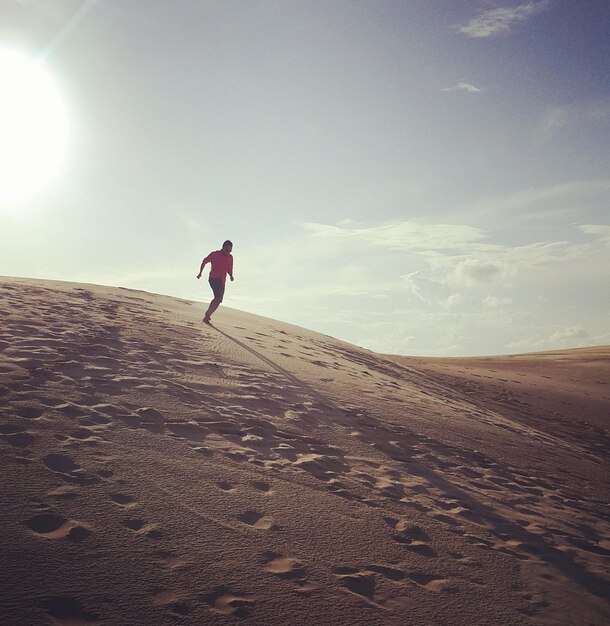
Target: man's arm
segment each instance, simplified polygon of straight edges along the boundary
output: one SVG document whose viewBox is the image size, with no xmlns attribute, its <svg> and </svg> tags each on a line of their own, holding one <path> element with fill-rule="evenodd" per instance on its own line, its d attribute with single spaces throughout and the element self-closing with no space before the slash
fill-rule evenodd
<svg viewBox="0 0 610 626">
<path fill-rule="evenodd" d="M 231 257 L 230 261 L 228 274 L 229 274 L 231 282 L 232 281 L 234 281 L 233 270 L 233 257 Z"/>
<path fill-rule="evenodd" d="M 208 256 L 204 258 L 201 264 L 199 274 L 197 275 L 197 279 L 200 279 L 204 268 L 205 266 L 209 261 L 210 254 Z"/>
</svg>

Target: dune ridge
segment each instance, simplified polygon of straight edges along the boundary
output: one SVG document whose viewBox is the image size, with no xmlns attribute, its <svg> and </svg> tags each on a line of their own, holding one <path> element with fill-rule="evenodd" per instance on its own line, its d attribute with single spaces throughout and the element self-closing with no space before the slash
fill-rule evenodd
<svg viewBox="0 0 610 626">
<path fill-rule="evenodd" d="M 3 514 L 0 622 L 8 624 L 511 624 L 607 624 L 610 589 L 609 477 L 610 347 L 480 359 L 428 359 L 380 355 L 309 330 L 227 308 L 218 310 L 213 328 L 201 324 L 202 304 L 134 290 L 30 279 L 0 278 L 0 432 Z"/>
</svg>

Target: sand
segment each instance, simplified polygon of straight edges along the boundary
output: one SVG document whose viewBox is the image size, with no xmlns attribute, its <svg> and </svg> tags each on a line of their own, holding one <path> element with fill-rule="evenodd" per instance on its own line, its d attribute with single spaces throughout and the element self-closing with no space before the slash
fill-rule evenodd
<svg viewBox="0 0 610 626">
<path fill-rule="evenodd" d="M 507 357 L 435 359 L 382 356 L 318 333 L 221 306 L 212 326 L 202 325 L 203 304 L 128 289 L 0 277 L 0 442 L 2 522 L 0 529 L 0 624 L 234 624 L 431 625 L 606 624 L 610 619 L 609 473 L 610 347 L 603 347 Z"/>
</svg>

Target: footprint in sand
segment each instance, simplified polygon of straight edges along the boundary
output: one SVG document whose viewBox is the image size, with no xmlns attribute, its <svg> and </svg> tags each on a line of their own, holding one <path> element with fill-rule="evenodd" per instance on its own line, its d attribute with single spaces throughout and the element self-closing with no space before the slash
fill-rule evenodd
<svg viewBox="0 0 610 626">
<path fill-rule="evenodd" d="M 238 516 L 238 519 L 245 524 L 257 529 L 266 530 L 277 528 L 272 518 L 268 517 L 263 514 L 256 511 L 248 510 Z"/>
<path fill-rule="evenodd" d="M 376 593 L 378 580 L 387 591 L 387 582 L 393 583 L 392 589 L 402 590 L 403 586 L 396 587 L 396 584 L 405 579 L 406 575 L 404 571 L 387 565 L 379 565 L 375 564 L 362 569 L 350 567 L 335 567 L 332 571 L 339 579 L 342 586 L 349 592 L 358 597 L 369 605 L 379 608 L 389 608 L 394 605 L 403 607 L 404 601 L 398 590 L 398 594 L 384 592 L 379 595 Z"/>
<path fill-rule="evenodd" d="M 174 569 L 186 564 L 190 561 L 185 557 L 179 556 L 172 552 L 166 551 L 160 551 L 153 554 L 157 557 L 170 569 Z"/>
<path fill-rule="evenodd" d="M 167 422 L 165 425 L 174 437 L 198 443 L 202 443 L 208 434 L 208 430 L 203 428 L 195 423 L 175 423 Z"/>
<path fill-rule="evenodd" d="M 405 572 L 399 569 L 387 566 L 377 565 L 372 565 L 367 568 L 369 571 L 377 573 L 393 581 L 399 581 L 404 579 L 406 575 Z"/>
<path fill-rule="evenodd" d="M 251 483 L 254 488 L 259 491 L 267 494 L 270 495 L 273 493 L 271 485 L 265 482 L 261 481 L 254 481 Z"/>
<path fill-rule="evenodd" d="M 351 593 L 361 597 L 369 603 L 373 603 L 375 592 L 376 583 L 373 573 L 359 570 L 355 568 L 345 567 L 337 567 L 332 570 L 338 577 L 342 586 L 346 588 Z"/>
<path fill-rule="evenodd" d="M 47 496 L 54 497 L 65 500 L 73 500 L 78 496 L 79 492 L 78 488 L 67 485 L 47 490 Z"/>
<path fill-rule="evenodd" d="M 96 437 L 97 433 L 89 428 L 84 427 L 80 427 L 70 432 L 69 436 L 75 439 L 84 440 L 90 439 Z"/>
<path fill-rule="evenodd" d="M 183 601 L 187 594 L 182 592 L 175 592 L 165 589 L 161 589 L 156 591 L 153 597 L 153 604 L 159 606 L 163 606 L 167 608 L 178 615 L 187 615 L 191 612 L 191 608 L 187 603 Z"/>
<path fill-rule="evenodd" d="M 123 525 L 132 530 L 137 532 L 141 530 L 145 525 L 144 520 L 138 519 L 127 519 L 123 521 Z"/>
<path fill-rule="evenodd" d="M 205 457 L 211 457 L 213 454 L 213 452 L 209 447 L 197 445 L 190 443 L 189 442 L 189 447 L 194 451 Z"/>
<path fill-rule="evenodd" d="M 55 454 L 49 454 L 43 458 L 43 462 L 47 468 L 55 472 L 66 474 L 74 472 L 80 468 L 71 458 L 63 455 Z"/>
<path fill-rule="evenodd" d="M 296 585 L 293 589 L 293 591 L 302 595 L 306 596 L 310 596 L 314 592 L 320 589 L 321 587 L 318 583 L 310 582 L 304 579 L 302 580 L 297 580 Z"/>
<path fill-rule="evenodd" d="M 217 486 L 222 490 L 226 492 L 230 492 L 235 491 L 236 488 L 230 483 L 225 481 L 217 482 Z"/>
<path fill-rule="evenodd" d="M 275 575 L 282 578 L 291 579 L 304 579 L 306 572 L 302 564 L 296 558 L 288 557 L 278 553 L 271 552 L 267 552 L 262 555 L 262 560 L 264 564 L 264 571 Z"/>
<path fill-rule="evenodd" d="M 411 525 L 408 521 L 389 517 L 384 517 L 385 522 L 396 531 L 393 536 L 394 541 L 405 546 L 405 548 L 420 555 L 428 557 L 435 557 L 436 553 L 431 546 L 427 543 L 430 539 L 429 535 L 420 527 L 416 525 Z"/>
<path fill-rule="evenodd" d="M 126 494 L 120 493 L 112 493 L 110 497 L 112 501 L 116 504 L 125 508 L 132 508 L 137 506 L 137 503 L 134 498 Z"/>
<path fill-rule="evenodd" d="M 25 428 L 19 425 L 9 424 L 0 424 L 0 438 L 14 447 L 25 448 L 33 443 L 35 439 L 34 436 L 27 432 Z"/>
<path fill-rule="evenodd" d="M 249 610 L 254 606 L 256 598 L 252 596 L 244 594 L 236 594 L 223 587 L 212 593 L 205 595 L 201 599 L 212 607 L 211 610 L 224 615 L 235 615 L 236 617 L 243 618 L 247 617 Z"/>
<path fill-rule="evenodd" d="M 38 419 L 43 415 L 43 410 L 39 408 L 30 406 L 19 406 L 21 407 L 16 407 L 15 411 L 18 416 L 28 419 Z"/>
<path fill-rule="evenodd" d="M 68 520 L 58 515 L 48 513 L 35 516 L 29 520 L 28 519 L 27 525 L 33 532 L 39 535 L 44 535 L 48 537 L 58 537 L 65 536 L 69 531 L 68 524 Z"/>
<path fill-rule="evenodd" d="M 438 555 L 431 546 L 423 542 L 418 541 L 404 542 L 402 538 L 395 537 L 395 539 L 401 543 L 405 544 L 406 549 L 422 556 L 429 557 L 434 557 Z"/>
<path fill-rule="evenodd" d="M 112 404 L 104 403 L 93 403 L 89 406 L 91 410 L 95 411 L 96 415 L 91 416 L 91 419 L 100 424 L 105 423 L 109 423 L 110 418 L 116 418 L 121 411 L 120 407 Z"/>
<path fill-rule="evenodd" d="M 430 517 L 436 520 L 449 525 L 454 526 L 460 526 L 460 522 L 456 519 L 447 514 L 443 513 L 433 512 L 429 513 Z"/>
<path fill-rule="evenodd" d="M 296 585 L 292 590 L 302 595 L 308 596 L 312 593 L 320 588 L 319 584 L 311 582 L 307 579 L 307 571 L 301 562 L 297 559 L 292 557 L 288 557 L 278 553 L 271 552 L 267 552 L 262 555 L 262 561 L 264 565 L 264 571 L 280 578 L 293 581 Z"/>
<path fill-rule="evenodd" d="M 65 480 L 83 485 L 87 485 L 99 482 L 99 478 L 95 477 L 89 476 L 82 469 L 71 457 L 61 454 L 49 454 L 42 458 L 42 461 L 47 468 L 57 474 Z"/>
<path fill-rule="evenodd" d="M 77 526 L 72 527 L 68 535 L 68 539 L 75 542 L 80 542 L 84 540 L 89 537 L 92 533 L 92 531 L 86 527 L 77 525 Z"/>
<path fill-rule="evenodd" d="M 122 521 L 123 525 L 135 533 L 141 535 L 155 539 L 161 538 L 162 534 L 155 524 L 147 523 L 143 520 L 139 518 L 128 518 L 123 520 Z"/>
<path fill-rule="evenodd" d="M 73 418 L 79 418 L 85 416 L 87 413 L 84 407 L 68 402 L 54 405 L 54 410 L 60 412 L 68 417 Z"/>
<path fill-rule="evenodd" d="M 79 420 L 79 424 L 85 427 L 92 426 L 96 427 L 97 430 L 102 430 L 109 427 L 112 422 L 110 418 L 103 415 L 93 415 Z"/>
<path fill-rule="evenodd" d="M 447 593 L 453 593 L 459 590 L 448 580 L 434 575 L 416 572 L 412 572 L 407 575 L 408 579 L 431 592 L 438 593 L 442 592 Z"/>
<path fill-rule="evenodd" d="M 50 598 L 45 601 L 44 605 L 50 616 L 61 623 L 72 624 L 98 622 L 102 617 L 85 609 L 78 599 L 67 596 L 56 596 Z"/>
<path fill-rule="evenodd" d="M 59 515 L 52 513 L 44 513 L 33 517 L 28 520 L 27 525 L 35 536 L 51 539 L 67 538 L 73 541 L 79 542 L 87 538 L 91 533 L 91 531 L 73 520 L 69 520 Z"/>
</svg>

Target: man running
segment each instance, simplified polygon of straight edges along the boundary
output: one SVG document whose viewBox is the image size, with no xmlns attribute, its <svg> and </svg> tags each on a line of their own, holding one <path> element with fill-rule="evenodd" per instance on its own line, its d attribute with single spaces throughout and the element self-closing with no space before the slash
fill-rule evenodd
<svg viewBox="0 0 610 626">
<path fill-rule="evenodd" d="M 233 243 L 228 240 L 223 243 L 221 250 L 211 252 L 208 256 L 203 259 L 197 279 L 200 279 L 205 265 L 209 262 L 211 263 L 211 268 L 209 276 L 209 283 L 213 291 L 214 296 L 202 321 L 209 324 L 211 316 L 216 310 L 223 300 L 225 288 L 226 276 L 228 274 L 232 282 L 234 280 L 233 271 L 233 258 L 231 254 Z"/>
</svg>

